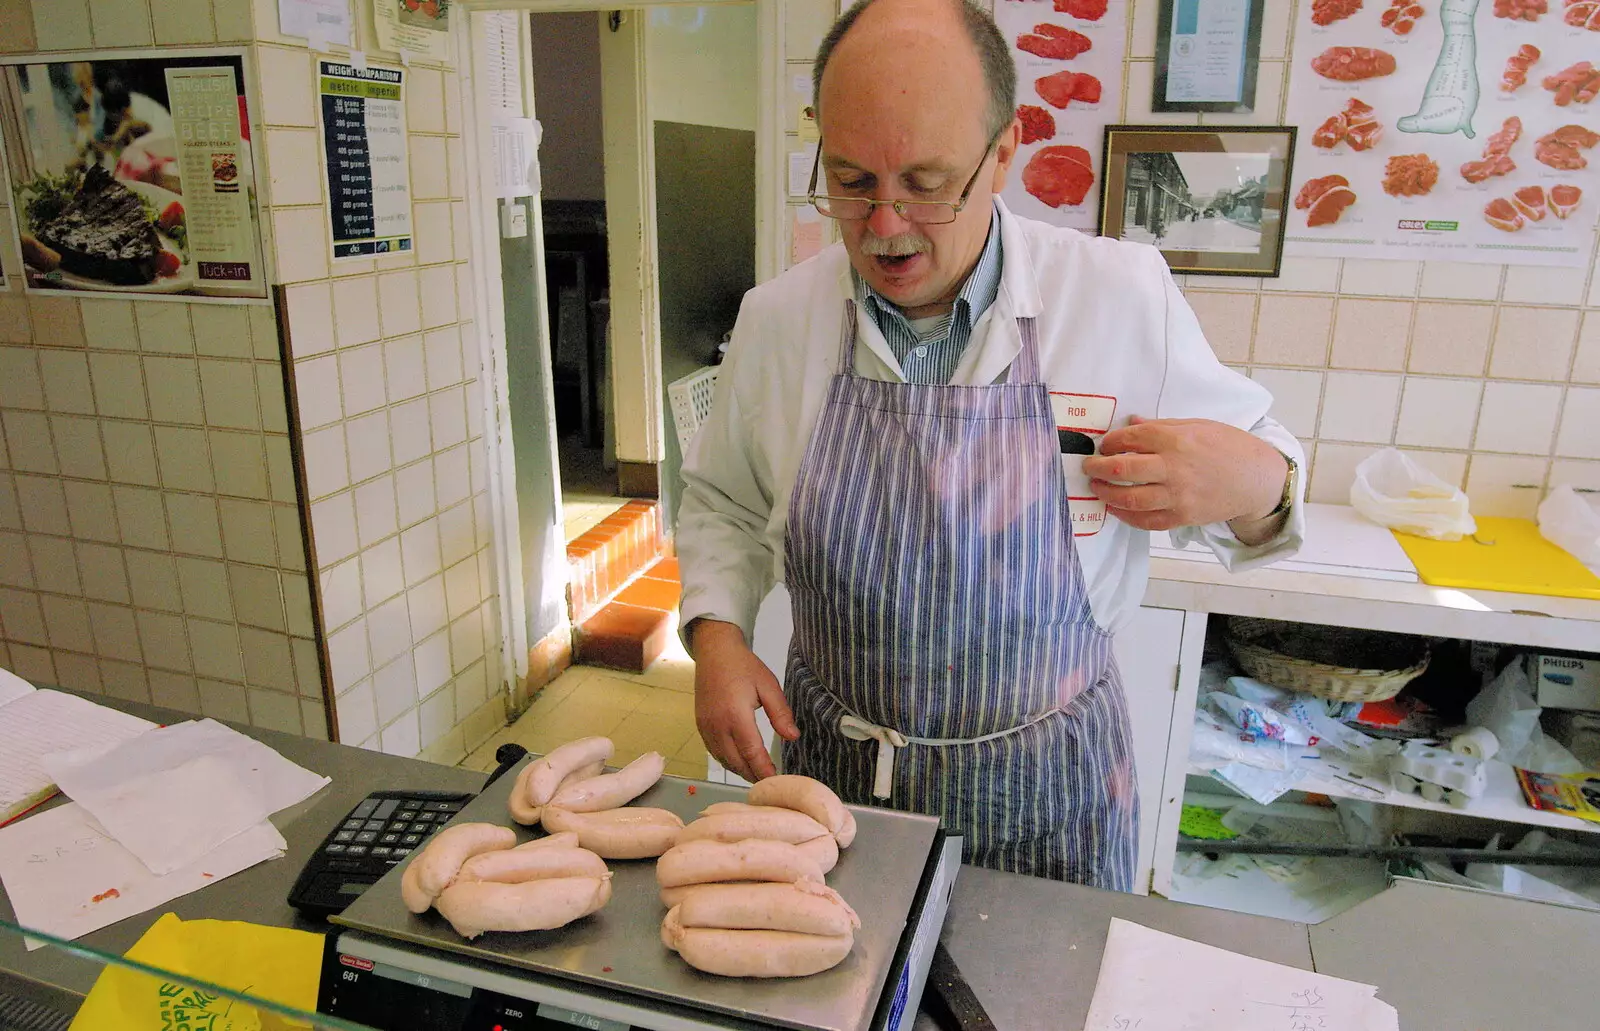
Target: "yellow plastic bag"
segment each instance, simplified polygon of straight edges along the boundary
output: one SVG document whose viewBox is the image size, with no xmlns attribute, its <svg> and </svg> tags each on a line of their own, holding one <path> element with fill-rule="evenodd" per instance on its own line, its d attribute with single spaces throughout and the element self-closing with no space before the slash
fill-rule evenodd
<svg viewBox="0 0 1600 1031">
<path fill-rule="evenodd" d="M 311 1025 L 175 980 L 184 975 L 309 1013 L 315 1010 L 324 937 L 309 932 L 233 921 L 207 920 L 184 921 L 169 912 L 158 919 L 125 955 L 129 959 L 174 975 L 173 979 L 121 967 L 106 966 L 71 1024 L 71 1031 L 188 1031 L 274 1031 Z"/>
</svg>

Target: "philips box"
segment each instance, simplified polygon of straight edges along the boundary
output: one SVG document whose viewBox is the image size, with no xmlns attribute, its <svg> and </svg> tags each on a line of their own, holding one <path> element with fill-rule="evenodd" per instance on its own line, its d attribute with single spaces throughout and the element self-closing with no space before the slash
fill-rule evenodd
<svg viewBox="0 0 1600 1031">
<path fill-rule="evenodd" d="M 1532 654 L 1529 660 L 1530 669 L 1534 675 L 1538 705 L 1549 708 L 1600 711 L 1600 657 L 1550 654 Z"/>
</svg>

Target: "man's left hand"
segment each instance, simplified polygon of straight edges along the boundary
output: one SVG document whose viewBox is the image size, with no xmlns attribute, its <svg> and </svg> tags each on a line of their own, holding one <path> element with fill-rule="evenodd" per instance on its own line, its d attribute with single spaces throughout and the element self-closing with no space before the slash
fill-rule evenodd
<svg viewBox="0 0 1600 1031">
<path fill-rule="evenodd" d="M 1269 444 L 1250 433 L 1216 421 L 1192 419 L 1145 420 L 1135 415 L 1128 426 L 1106 433 L 1097 456 L 1086 457 L 1083 466 L 1095 494 L 1107 504 L 1110 513 L 1130 525 L 1149 530 L 1227 522 L 1243 543 L 1263 543 L 1277 532 L 1282 516 L 1269 516 L 1281 498 L 1288 469 L 1284 457 Z"/>
</svg>

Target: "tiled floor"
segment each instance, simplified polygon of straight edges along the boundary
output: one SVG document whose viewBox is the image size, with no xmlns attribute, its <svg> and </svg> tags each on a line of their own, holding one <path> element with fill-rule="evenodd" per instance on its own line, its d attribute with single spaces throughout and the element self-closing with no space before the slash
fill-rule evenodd
<svg viewBox="0 0 1600 1031">
<path fill-rule="evenodd" d="M 577 737 L 599 734 L 610 737 L 617 748 L 611 763 L 619 766 L 646 752 L 659 751 L 668 758 L 667 773 L 704 780 L 708 759 L 695 727 L 693 708 L 694 665 L 673 633 L 666 652 L 643 673 L 635 674 L 588 667 L 573 667 L 552 682 L 517 722 L 494 736 L 461 764 L 467 767 L 487 771 L 495 768 L 494 754 L 499 745 L 512 740 L 539 754 Z"/>
</svg>

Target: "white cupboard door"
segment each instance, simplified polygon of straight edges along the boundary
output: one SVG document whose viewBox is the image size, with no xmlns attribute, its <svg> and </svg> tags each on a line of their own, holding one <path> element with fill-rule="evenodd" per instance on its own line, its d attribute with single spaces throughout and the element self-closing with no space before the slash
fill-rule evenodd
<svg viewBox="0 0 1600 1031">
<path fill-rule="evenodd" d="M 1181 610 L 1141 607 L 1131 622 L 1116 635 L 1113 646 L 1120 671 L 1132 726 L 1140 802 L 1140 833 L 1134 890 L 1143 895 L 1148 892 L 1153 864 L 1156 832 L 1161 800 L 1186 613 Z"/>
</svg>

